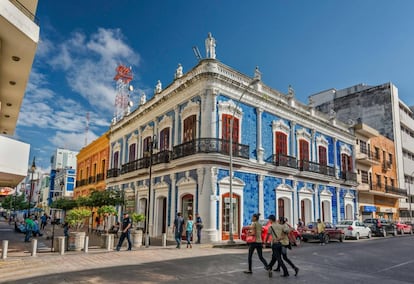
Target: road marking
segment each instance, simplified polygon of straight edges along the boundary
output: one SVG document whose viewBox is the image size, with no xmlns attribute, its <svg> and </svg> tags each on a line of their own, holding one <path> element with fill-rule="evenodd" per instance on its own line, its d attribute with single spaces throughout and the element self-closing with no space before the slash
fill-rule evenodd
<svg viewBox="0 0 414 284">
<path fill-rule="evenodd" d="M 378 271 L 376 272 L 382 272 L 390 270 L 396 268 L 409 264 L 414 262 L 414 260 L 410 260 L 412 261 L 409 261 L 395 265 Z"/>
</svg>

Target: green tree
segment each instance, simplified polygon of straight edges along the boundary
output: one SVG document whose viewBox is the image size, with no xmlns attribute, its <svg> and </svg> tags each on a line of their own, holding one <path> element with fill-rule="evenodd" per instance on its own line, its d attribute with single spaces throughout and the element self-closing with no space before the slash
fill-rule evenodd
<svg viewBox="0 0 414 284">
<path fill-rule="evenodd" d="M 10 195 L 5 198 L 2 203 L 2 207 L 6 209 L 9 209 L 13 211 L 16 210 L 23 210 L 28 208 L 28 203 L 29 202 L 25 201 L 25 197 L 22 193 L 21 195 Z"/>
<path fill-rule="evenodd" d="M 65 220 L 72 226 L 75 226 L 76 230 L 78 230 L 83 226 L 85 218 L 89 217 L 91 215 L 90 211 L 86 209 L 81 209 L 77 208 L 69 211 L 67 215 Z"/>
</svg>

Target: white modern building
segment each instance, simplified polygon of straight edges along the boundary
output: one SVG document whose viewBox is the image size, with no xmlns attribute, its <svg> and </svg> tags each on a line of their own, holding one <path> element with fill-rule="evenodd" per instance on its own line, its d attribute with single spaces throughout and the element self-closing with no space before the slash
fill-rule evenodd
<svg viewBox="0 0 414 284">
<path fill-rule="evenodd" d="M 180 64 L 173 76 L 174 80 L 164 89 L 157 87 L 152 98 L 141 100 L 140 107 L 113 123 L 110 130 L 110 162 L 107 178 L 108 190 L 119 189 L 134 197 L 137 211 L 146 214 L 149 219 L 149 232 L 152 237 L 159 237 L 166 232 L 171 239 L 173 222 L 177 212 L 182 212 L 185 218 L 198 212 L 204 220 L 204 241 L 217 241 L 229 239 L 232 232 L 235 239 L 240 237 L 242 225 L 250 224 L 252 213 L 260 213 L 263 219 L 270 214 L 287 217 L 290 223 L 294 223 L 300 218 L 307 222 L 314 221 L 319 218 L 334 223 L 344 219 L 354 218 L 357 211 L 354 143 L 355 137 L 347 124 L 338 121 L 336 117 L 317 112 L 312 105 L 305 105 L 296 100 L 292 89 L 284 94 L 265 85 L 257 67 L 252 78 L 235 70 L 216 59 L 214 38 L 210 34 L 207 44 L 207 58 L 203 59 L 186 74 Z"/>
<path fill-rule="evenodd" d="M 15 131 L 17 121 L 33 62 L 39 39 L 39 26 L 35 16 L 38 0 L 22 0 L 18 1 L 0 0 L 0 108 L 0 135 L 5 135 L 0 137 L 0 187 L 6 186 L 15 187 L 26 177 L 30 146 L 27 144 L 11 139 Z"/>
<path fill-rule="evenodd" d="M 54 170 L 64 169 L 69 168 L 76 169 L 77 163 L 77 159 L 76 157 L 78 153 L 77 151 L 68 150 L 68 149 L 57 148 L 55 152 L 51 158 L 51 169 Z"/>
</svg>

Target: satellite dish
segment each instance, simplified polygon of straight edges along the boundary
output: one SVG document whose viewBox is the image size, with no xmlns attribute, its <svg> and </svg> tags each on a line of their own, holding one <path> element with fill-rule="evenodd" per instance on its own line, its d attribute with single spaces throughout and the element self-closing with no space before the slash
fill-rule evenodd
<svg viewBox="0 0 414 284">
<path fill-rule="evenodd" d="M 131 101 L 129 101 L 128 105 L 130 106 L 128 107 L 133 107 L 133 102 Z"/>
<path fill-rule="evenodd" d="M 129 90 L 132 92 L 134 89 L 132 85 L 129 85 Z"/>
</svg>

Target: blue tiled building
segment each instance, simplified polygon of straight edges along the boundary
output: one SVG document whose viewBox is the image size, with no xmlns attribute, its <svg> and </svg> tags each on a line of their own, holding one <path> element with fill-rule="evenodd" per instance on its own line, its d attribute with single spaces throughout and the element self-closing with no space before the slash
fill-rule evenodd
<svg viewBox="0 0 414 284">
<path fill-rule="evenodd" d="M 177 70 L 174 81 L 163 90 L 157 89 L 150 100 L 142 101 L 138 108 L 112 124 L 110 132 L 110 165 L 107 176 L 108 190 L 122 189 L 135 199 L 137 212 L 147 214 L 148 195 L 150 191 L 149 214 L 149 233 L 156 238 L 164 233 L 171 239 L 173 221 L 177 212 L 182 212 L 186 216 L 199 212 L 204 221 L 203 238 L 206 242 L 229 239 L 230 208 L 233 207 L 234 225 L 234 238 L 239 238 L 242 226 L 250 222 L 252 214 L 259 212 L 263 218 L 270 214 L 283 215 L 293 224 L 300 218 L 307 222 L 320 218 L 335 223 L 343 219 L 353 219 L 356 212 L 356 180 L 354 150 L 354 136 L 348 125 L 337 121 L 334 112 L 328 115 L 317 112 L 311 104 L 305 105 L 296 100 L 292 89 L 286 95 L 267 86 L 262 82 L 260 71 L 256 69 L 253 78 L 240 73 L 217 60 L 214 53 L 183 75 Z M 230 136 L 234 142 L 230 148 Z M 230 199 L 230 185 L 233 195 Z M 231 170 L 234 176 L 230 181 Z"/>
</svg>

